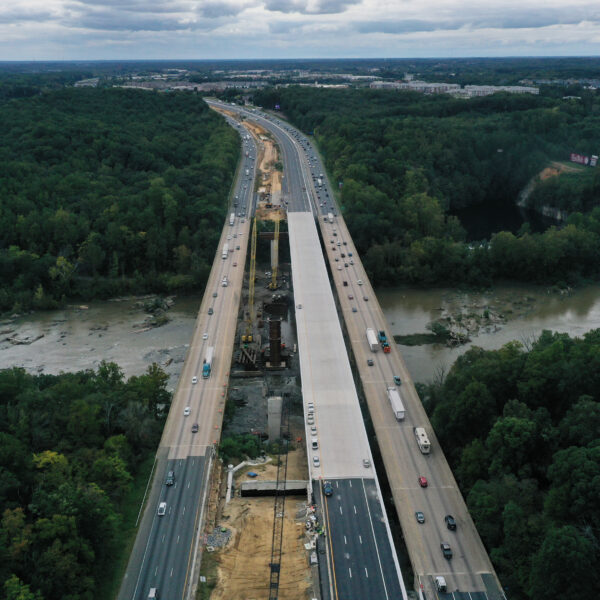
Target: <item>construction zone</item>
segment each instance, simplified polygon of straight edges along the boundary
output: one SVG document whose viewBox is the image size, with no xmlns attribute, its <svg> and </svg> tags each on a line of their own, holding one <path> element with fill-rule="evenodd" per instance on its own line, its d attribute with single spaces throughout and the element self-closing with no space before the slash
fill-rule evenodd
<svg viewBox="0 0 600 600">
<path fill-rule="evenodd" d="M 256 125 L 243 122 L 248 134 L 256 139 L 258 169 L 254 188 L 255 214 L 251 225 L 249 247 L 232 361 L 217 468 L 213 471 L 208 508 L 202 540 L 202 556 L 197 598 L 221 600 L 278 598 L 282 600 L 300 600 L 320 598 L 316 548 L 316 541 L 324 532 L 310 502 L 306 444 L 294 312 L 294 303 L 285 204 L 281 197 L 281 163 L 279 149 L 269 133 Z"/>
</svg>

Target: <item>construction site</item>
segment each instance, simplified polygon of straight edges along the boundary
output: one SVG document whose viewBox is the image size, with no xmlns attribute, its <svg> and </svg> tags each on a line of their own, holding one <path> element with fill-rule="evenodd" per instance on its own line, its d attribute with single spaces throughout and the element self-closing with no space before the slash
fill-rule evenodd
<svg viewBox="0 0 600 600">
<path fill-rule="evenodd" d="M 222 449 L 235 441 L 252 436 L 253 446 L 259 448 L 258 456 L 251 460 L 241 451 L 233 458 L 224 451 L 213 473 L 207 516 L 205 521 L 201 575 L 196 597 L 222 600 L 278 598 L 282 600 L 301 600 L 320 597 L 316 551 L 316 538 L 324 534 L 314 507 L 310 504 L 306 445 L 295 326 L 286 215 L 286 201 L 282 196 L 280 151 L 269 133 L 254 124 L 243 123 L 257 143 L 257 175 L 254 191 L 256 202 L 255 216 L 251 225 L 250 253 L 245 272 L 235 345 L 232 360 L 221 443 Z"/>
</svg>

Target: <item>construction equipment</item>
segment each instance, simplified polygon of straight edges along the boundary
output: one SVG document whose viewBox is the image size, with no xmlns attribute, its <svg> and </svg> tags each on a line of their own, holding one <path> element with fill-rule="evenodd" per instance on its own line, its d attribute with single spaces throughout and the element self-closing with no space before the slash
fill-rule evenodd
<svg viewBox="0 0 600 600">
<path fill-rule="evenodd" d="M 256 254 L 257 234 L 256 217 L 254 217 L 253 222 L 251 237 L 250 267 L 249 272 L 249 288 L 248 311 L 248 318 L 245 337 L 245 341 L 252 342 L 252 330 L 255 318 L 254 309 L 255 282 L 256 274 Z"/>
<path fill-rule="evenodd" d="M 272 254 L 272 279 L 269 285 L 269 289 L 274 290 L 277 288 L 277 277 L 279 257 L 278 252 L 279 240 L 280 224 L 280 220 L 278 215 L 275 220 L 275 227 L 273 243 Z"/>
</svg>

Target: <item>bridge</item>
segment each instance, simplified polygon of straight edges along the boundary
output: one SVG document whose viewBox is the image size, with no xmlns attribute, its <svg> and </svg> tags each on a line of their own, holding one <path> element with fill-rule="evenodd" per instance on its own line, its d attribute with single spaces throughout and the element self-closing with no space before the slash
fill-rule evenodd
<svg viewBox="0 0 600 600">
<path fill-rule="evenodd" d="M 323 598 L 407 598 L 359 403 L 356 381 L 365 397 L 413 572 L 415 588 L 422 598 L 502 600 L 503 592 L 398 349 L 392 344 L 389 353 L 373 352 L 365 336 L 366 329 L 390 331 L 337 205 L 317 152 L 303 134 L 276 117 L 265 112 L 208 101 L 211 106 L 259 124 L 274 136 L 282 152 L 284 175 L 281 194 L 287 204 L 292 273 L 310 472 L 309 492 L 327 526 L 319 567 Z M 225 224 L 188 353 L 155 461 L 155 475 L 119 598 L 147 598 L 151 586 L 172 598 L 192 598 L 202 549 L 198 535 L 202 531 L 208 483 L 221 428 L 241 292 L 250 220 L 254 210 L 252 187 L 257 151 L 254 140 L 246 135 L 240 122 L 226 115 L 231 125 L 240 131 L 249 156 L 243 157 L 234 188 L 239 199 L 234 226 Z M 400 388 L 406 417 L 396 421 L 386 394 L 391 385 Z M 413 428 L 423 426 L 431 443 L 431 453 L 423 454 L 416 443 Z M 211 377 L 202 379 L 202 364 L 209 347 L 214 349 Z M 176 485 L 164 487 L 164 475 L 173 469 Z M 451 561 L 443 556 L 440 544 L 449 543 L 453 553 Z M 452 514 L 458 526 L 450 531 L 443 517 Z M 435 579 L 443 576 L 447 590 L 440 590 Z M 157 506 L 166 501 L 166 515 L 159 516 Z M 424 513 L 424 524 L 414 517 L 417 512 Z M 323 488 L 324 480 L 332 484 L 326 495 Z M 419 484 L 420 477 L 428 479 L 426 489 Z M 198 432 L 192 433 L 192 424 L 198 423 Z M 227 276 L 228 287 L 219 285 Z M 224 244 L 232 244 L 224 255 Z"/>
</svg>

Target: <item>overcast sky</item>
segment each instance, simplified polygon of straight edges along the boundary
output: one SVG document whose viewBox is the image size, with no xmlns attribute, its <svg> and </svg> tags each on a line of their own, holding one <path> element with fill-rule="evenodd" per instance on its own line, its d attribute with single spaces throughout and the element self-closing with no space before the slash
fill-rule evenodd
<svg viewBox="0 0 600 600">
<path fill-rule="evenodd" d="M 0 0 L 0 60 L 153 59 L 171 59 L 361 57 L 430 57 L 543 55 L 600 55 L 600 0 L 212 0 Z"/>
</svg>

